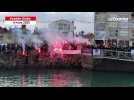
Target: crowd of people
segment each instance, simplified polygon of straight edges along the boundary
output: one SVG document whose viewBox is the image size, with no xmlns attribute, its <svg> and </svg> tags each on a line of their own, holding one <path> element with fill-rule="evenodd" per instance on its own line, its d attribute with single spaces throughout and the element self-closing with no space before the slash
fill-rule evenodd
<svg viewBox="0 0 134 100">
<path fill-rule="evenodd" d="M 117 41 L 116 41 L 109 40 L 105 42 L 103 41 L 95 45 L 94 48 L 99 49 L 101 49 L 104 53 L 105 51 L 105 55 L 104 56 L 116 57 L 120 58 L 131 59 L 132 58 L 131 51 L 133 48 L 132 46 L 130 47 L 128 42 L 126 40 L 125 43 L 127 44 L 122 44 L 120 40 L 117 44 Z"/>
<path fill-rule="evenodd" d="M 33 46 L 35 45 L 27 46 L 29 45 L 25 45 L 25 50 L 23 53 L 23 49 L 21 45 L 15 44 L 1 44 L 0 47 L 0 53 L 1 57 L 3 56 L 7 56 L 7 58 L 11 58 L 13 60 L 11 60 L 12 62 L 11 63 L 15 62 L 17 64 L 15 61 L 17 61 L 17 59 L 22 59 L 22 61 L 26 64 L 40 65 L 47 66 L 54 66 L 59 65 L 59 66 L 63 65 L 65 68 L 65 66 L 68 67 L 76 66 L 80 67 L 81 65 L 81 55 L 70 54 L 66 55 L 68 54 L 56 54 L 52 56 L 51 55 L 52 50 L 49 47 L 48 43 L 45 40 L 43 44 L 39 49 L 38 49 Z M 91 46 L 84 44 L 82 44 L 78 43 L 80 44 L 70 43 L 72 42 L 68 43 L 70 42 L 63 44 L 62 46 L 62 50 L 76 50 L 80 49 L 78 50 L 87 49 L 91 47 Z"/>
</svg>

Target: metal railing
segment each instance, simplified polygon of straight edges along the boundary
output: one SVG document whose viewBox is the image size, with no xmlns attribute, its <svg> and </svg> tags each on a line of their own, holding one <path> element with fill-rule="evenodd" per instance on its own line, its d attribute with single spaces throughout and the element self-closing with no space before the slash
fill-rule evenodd
<svg viewBox="0 0 134 100">
<path fill-rule="evenodd" d="M 132 52 L 120 51 L 114 50 L 100 49 L 100 55 L 94 55 L 96 56 L 93 55 L 94 58 L 103 58 L 114 59 L 123 60 L 127 60 L 134 61 L 134 55 L 132 54 L 130 53 Z"/>
</svg>

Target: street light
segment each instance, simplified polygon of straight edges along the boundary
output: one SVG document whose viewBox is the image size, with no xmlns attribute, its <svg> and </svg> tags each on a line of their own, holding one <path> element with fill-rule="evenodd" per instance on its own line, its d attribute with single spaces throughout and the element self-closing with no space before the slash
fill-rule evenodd
<svg viewBox="0 0 134 100">
<path fill-rule="evenodd" d="M 118 48 L 118 30 L 116 30 L 116 35 L 115 33 L 116 36 L 117 46 Z"/>
<path fill-rule="evenodd" d="M 116 53 L 117 57 L 119 57 L 118 50 L 117 51 L 118 45 L 118 28 L 116 31 L 116 35 L 115 33 L 116 37 L 116 50 L 115 48 L 117 55 Z"/>
</svg>

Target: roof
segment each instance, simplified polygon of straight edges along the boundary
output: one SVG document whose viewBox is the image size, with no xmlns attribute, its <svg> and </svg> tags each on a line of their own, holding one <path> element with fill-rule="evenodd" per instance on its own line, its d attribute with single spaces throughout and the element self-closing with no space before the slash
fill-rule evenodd
<svg viewBox="0 0 134 100">
<path fill-rule="evenodd" d="M 71 21 L 63 19 L 61 19 L 59 20 L 53 21 L 52 23 L 62 22 L 73 23 Z"/>
</svg>

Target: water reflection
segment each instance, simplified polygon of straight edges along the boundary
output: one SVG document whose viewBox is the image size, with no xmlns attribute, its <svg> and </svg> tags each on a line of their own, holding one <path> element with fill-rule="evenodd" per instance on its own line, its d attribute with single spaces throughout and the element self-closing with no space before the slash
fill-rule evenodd
<svg viewBox="0 0 134 100">
<path fill-rule="evenodd" d="M 40 71 L 32 70 L 33 71 L 29 70 L 25 71 L 24 70 L 8 71 L 2 70 L 4 71 L 0 71 L 0 86 L 3 87 L 77 87 L 86 86 L 90 86 L 91 81 L 89 73 L 88 74 L 88 75 L 85 74 L 88 72 L 77 70 L 71 70 L 73 71 L 67 70 L 44 70 Z M 87 80 L 86 78 L 87 77 Z"/>
<path fill-rule="evenodd" d="M 63 87 L 74 86 L 78 86 L 79 87 L 83 85 L 81 83 L 79 77 L 76 77 L 78 73 L 72 72 L 67 72 L 69 73 L 64 72 L 61 72 L 52 74 L 51 75 L 50 79 L 53 79 L 51 80 L 52 86 L 57 87 Z"/>
<path fill-rule="evenodd" d="M 94 72 L 82 70 L 37 70 L 18 70 L 14 71 L 0 70 L 0 87 L 114 87 L 123 87 L 134 86 L 134 73 L 118 72 Z"/>
<path fill-rule="evenodd" d="M 10 72 L 6 73 L 3 71 L 1 72 L 0 70 L 0 87 L 18 87 L 20 83 L 18 82 L 20 82 L 20 78 L 22 78 L 18 75 L 15 75 L 18 73 L 14 72 Z"/>
</svg>

